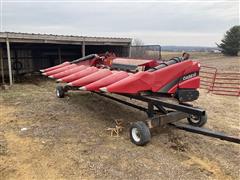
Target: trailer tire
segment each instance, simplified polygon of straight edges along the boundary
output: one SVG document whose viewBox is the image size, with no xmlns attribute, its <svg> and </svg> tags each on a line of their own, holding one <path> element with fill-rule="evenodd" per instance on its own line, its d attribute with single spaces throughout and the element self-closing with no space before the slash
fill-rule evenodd
<svg viewBox="0 0 240 180">
<path fill-rule="evenodd" d="M 151 138 L 151 134 L 149 129 L 147 125 L 142 121 L 138 121 L 138 122 L 133 123 L 130 128 L 130 136 L 131 142 L 139 146 L 141 146 L 145 145 L 149 142 Z"/>
<path fill-rule="evenodd" d="M 206 124 L 207 120 L 207 114 L 205 113 L 206 114 L 202 116 L 198 116 L 190 115 L 187 119 L 190 125 L 198 127 L 201 127 Z"/>
<path fill-rule="evenodd" d="M 57 86 L 56 89 L 56 96 L 59 98 L 64 98 L 65 94 L 65 92 L 64 87 L 60 86 Z"/>
</svg>

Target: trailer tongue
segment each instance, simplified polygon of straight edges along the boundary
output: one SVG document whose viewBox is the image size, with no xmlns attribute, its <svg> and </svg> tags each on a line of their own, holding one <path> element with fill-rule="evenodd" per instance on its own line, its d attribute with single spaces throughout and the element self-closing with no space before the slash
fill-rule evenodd
<svg viewBox="0 0 240 180">
<path fill-rule="evenodd" d="M 118 58 L 114 55 L 108 53 L 103 55 L 92 54 L 71 62 L 67 62 L 53 67 L 41 70 L 42 74 L 49 77 L 57 80 L 57 82 L 62 82 L 67 83 L 63 86 L 57 86 L 56 91 L 57 97 L 62 98 L 70 90 L 74 90 L 89 91 L 99 95 L 138 109 L 147 113 L 148 118 L 145 122 L 140 121 L 133 123 L 130 128 L 130 137 L 132 142 L 137 145 L 145 145 L 150 141 L 151 137 L 150 129 L 156 127 L 163 126 L 167 124 L 173 125 L 178 128 L 190 131 L 191 127 L 202 127 L 207 121 L 207 116 L 205 110 L 195 107 L 188 103 L 197 99 L 199 95 L 198 89 L 200 85 L 200 80 L 199 76 L 200 64 L 194 61 L 182 58 L 174 58 L 166 62 L 158 62 L 154 60 L 147 60 L 123 58 Z M 134 104 L 106 94 L 111 93 L 139 100 L 147 103 L 147 108 Z M 186 118 L 191 126 L 185 127 L 174 123 Z M 215 135 L 206 132 L 202 134 L 223 139 L 223 136 Z M 224 138 L 229 141 L 240 143 L 239 138 Z M 203 128 L 198 129 L 196 128 L 190 132 L 200 132 Z"/>
</svg>

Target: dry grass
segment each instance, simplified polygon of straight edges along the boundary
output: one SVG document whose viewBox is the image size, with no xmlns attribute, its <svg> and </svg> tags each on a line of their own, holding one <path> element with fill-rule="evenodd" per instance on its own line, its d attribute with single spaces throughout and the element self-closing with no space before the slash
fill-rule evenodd
<svg viewBox="0 0 240 180">
<path fill-rule="evenodd" d="M 238 57 L 225 56 L 221 54 L 212 53 L 202 52 L 191 52 L 190 54 L 191 59 L 197 60 L 201 62 L 202 65 L 212 66 L 215 67 L 221 71 L 229 71 L 240 72 L 240 58 Z M 165 59 L 169 59 L 173 57 L 178 57 L 182 55 L 182 53 L 180 52 L 162 52 L 162 58 Z"/>
</svg>

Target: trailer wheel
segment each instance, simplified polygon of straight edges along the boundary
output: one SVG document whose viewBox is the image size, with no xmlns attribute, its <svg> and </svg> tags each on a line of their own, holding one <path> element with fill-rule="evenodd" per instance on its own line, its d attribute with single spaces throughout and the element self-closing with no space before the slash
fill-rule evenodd
<svg viewBox="0 0 240 180">
<path fill-rule="evenodd" d="M 64 87 L 60 86 L 57 86 L 56 89 L 56 96 L 59 98 L 64 98 L 65 94 L 65 92 Z"/>
<path fill-rule="evenodd" d="M 207 119 L 207 114 L 206 114 L 202 116 L 200 116 L 190 115 L 187 119 L 190 125 L 198 127 L 202 127 L 205 123 L 206 125 Z"/>
<path fill-rule="evenodd" d="M 139 146 L 141 146 L 145 145 L 150 141 L 151 137 L 150 131 L 148 127 L 144 122 L 140 121 L 133 123 L 130 128 L 130 136 L 131 142 Z"/>
</svg>

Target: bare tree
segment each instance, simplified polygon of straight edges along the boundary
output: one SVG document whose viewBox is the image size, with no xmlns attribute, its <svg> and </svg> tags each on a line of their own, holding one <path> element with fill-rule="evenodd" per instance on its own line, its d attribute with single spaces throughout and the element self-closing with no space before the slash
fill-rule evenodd
<svg viewBox="0 0 240 180">
<path fill-rule="evenodd" d="M 144 50 L 144 46 L 143 48 L 144 43 L 141 39 L 137 38 L 135 38 L 132 43 L 133 47 L 131 49 L 131 57 L 138 58 L 143 58 L 144 56 L 145 51 Z"/>
<path fill-rule="evenodd" d="M 132 45 L 136 46 L 140 46 L 144 45 L 144 43 L 141 39 L 137 38 L 136 38 L 134 39 L 133 40 Z"/>
</svg>

